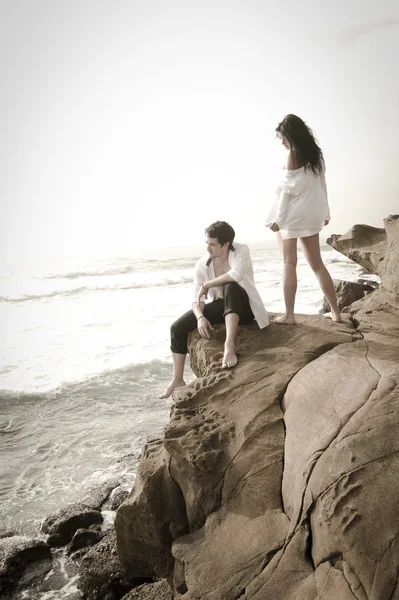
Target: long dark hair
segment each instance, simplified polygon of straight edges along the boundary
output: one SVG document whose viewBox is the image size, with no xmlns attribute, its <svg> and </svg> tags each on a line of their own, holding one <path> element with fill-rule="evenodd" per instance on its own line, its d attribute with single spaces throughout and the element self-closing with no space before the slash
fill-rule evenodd
<svg viewBox="0 0 399 600">
<path fill-rule="evenodd" d="M 324 160 L 323 153 L 317 142 L 312 131 L 301 118 L 293 114 L 287 114 L 284 118 L 278 125 L 276 129 L 277 135 L 282 136 L 288 141 L 291 149 L 298 161 L 302 163 L 305 169 L 311 168 L 315 175 L 320 174 L 324 169 Z"/>
</svg>

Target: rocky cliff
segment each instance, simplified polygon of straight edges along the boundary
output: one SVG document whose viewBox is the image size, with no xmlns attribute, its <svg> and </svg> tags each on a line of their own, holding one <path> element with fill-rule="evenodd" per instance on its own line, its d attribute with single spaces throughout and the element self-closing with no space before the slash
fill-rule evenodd
<svg viewBox="0 0 399 600">
<path fill-rule="evenodd" d="M 379 289 L 353 304 L 340 325 L 322 316 L 299 316 L 296 327 L 272 325 L 261 331 L 255 326 L 240 328 L 238 340 L 239 364 L 232 372 L 219 369 L 225 330 L 220 326 L 210 342 L 192 334 L 190 345 L 191 364 L 199 379 L 177 392 L 164 438 L 146 444 L 133 492 L 117 511 L 116 526 L 118 552 L 121 563 L 130 577 L 166 577 L 174 599 L 197 600 L 399 600 L 399 477 L 399 217 L 389 217 L 382 231 L 360 225 L 344 236 L 333 236 L 330 244 L 382 277 Z"/>
</svg>

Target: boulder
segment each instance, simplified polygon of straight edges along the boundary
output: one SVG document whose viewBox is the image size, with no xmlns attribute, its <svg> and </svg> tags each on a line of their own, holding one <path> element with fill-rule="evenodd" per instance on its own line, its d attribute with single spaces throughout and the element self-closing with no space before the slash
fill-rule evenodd
<svg viewBox="0 0 399 600">
<path fill-rule="evenodd" d="M 349 306 L 354 302 L 362 298 L 367 294 L 374 291 L 376 289 L 376 285 L 340 280 L 334 280 L 333 281 L 337 299 L 338 306 L 341 311 L 345 308 Z M 323 313 L 329 312 L 331 309 L 326 298 L 324 298 L 323 305 L 320 312 Z"/>
<path fill-rule="evenodd" d="M 355 225 L 346 233 L 342 235 L 334 234 L 327 239 L 327 244 L 331 245 L 334 249 L 338 251 L 365 268 L 368 272 L 381 275 L 382 267 L 387 250 L 387 235 L 385 229 L 372 227 L 367 225 Z"/>
<path fill-rule="evenodd" d="M 116 511 L 122 503 L 123 502 L 128 498 L 130 492 L 127 490 L 120 488 L 116 490 L 115 490 L 110 499 L 110 510 L 112 510 Z"/>
<path fill-rule="evenodd" d="M 155 439 L 148 442 L 144 448 L 142 458 L 133 489 L 129 497 L 118 509 L 115 521 L 115 528 L 117 536 L 119 557 L 124 569 L 132 576 L 143 577 L 169 577 L 173 571 L 173 558 L 171 552 L 171 545 L 173 540 L 182 533 L 187 531 L 187 519 L 184 500 L 180 488 L 173 480 L 170 473 L 170 458 L 165 449 L 162 440 Z"/>
<path fill-rule="evenodd" d="M 387 238 L 388 249 L 383 263 L 382 282 L 384 289 L 394 296 L 399 296 L 399 219 L 399 215 L 393 215 L 384 220 L 384 222 Z"/>
<path fill-rule="evenodd" d="M 137 587 L 130 592 L 121 599 L 123 600 L 172 600 L 172 592 L 170 587 L 166 580 L 160 580 L 153 583 L 144 584 Z"/>
<path fill-rule="evenodd" d="M 399 272 L 398 217 L 385 219 L 386 231 L 357 225 L 344 240 L 345 253 L 354 253 L 381 277 L 381 287 L 351 304 L 341 324 L 317 315 L 298 315 L 296 326 L 281 326 L 273 322 L 262 331 L 256 325 L 239 327 L 237 345 L 239 364 L 232 370 L 221 370 L 225 326 L 217 326 L 210 340 L 201 339 L 195 331 L 189 338 L 190 363 L 198 379 L 175 392 L 170 421 L 165 429 L 164 438 L 148 444 L 142 456 L 138 477 L 129 498 L 118 509 L 116 521 L 117 546 L 120 560 L 128 574 L 162 576 L 173 586 L 173 599 L 177 600 L 399 600 L 399 521 L 398 517 L 399 493 Z"/>
<path fill-rule="evenodd" d="M 100 542 L 103 537 L 104 537 L 104 533 L 100 531 L 91 529 L 78 529 L 73 536 L 73 537 L 67 548 L 67 554 L 70 555 L 79 550 L 90 547 Z"/>
<path fill-rule="evenodd" d="M 145 578 L 138 580 L 126 574 L 123 570 L 117 555 L 115 535 L 114 531 L 110 529 L 99 543 L 89 549 L 78 562 L 79 576 L 78 587 L 86 600 L 118 600 L 135 586 L 145 581 Z"/>
<path fill-rule="evenodd" d="M 0 597 L 6 599 L 11 598 L 15 589 L 27 587 L 33 583 L 39 582 L 51 568 L 51 552 L 49 546 L 40 540 L 27 538 L 22 536 L 15 536 L 0 539 Z"/>
<path fill-rule="evenodd" d="M 42 525 L 42 531 L 49 536 L 46 542 L 51 546 L 62 546 L 68 544 L 77 530 L 87 528 L 93 524 L 102 523 L 103 518 L 100 512 L 91 508 L 85 504 L 81 503 L 75 503 L 46 518 Z"/>
</svg>

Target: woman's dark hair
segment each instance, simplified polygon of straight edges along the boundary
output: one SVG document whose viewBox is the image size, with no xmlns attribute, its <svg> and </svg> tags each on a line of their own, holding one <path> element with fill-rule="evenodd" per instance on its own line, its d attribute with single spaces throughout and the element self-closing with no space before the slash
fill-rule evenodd
<svg viewBox="0 0 399 600">
<path fill-rule="evenodd" d="M 287 140 L 290 146 L 291 150 L 306 169 L 310 167 L 316 176 L 324 170 L 324 160 L 323 153 L 317 142 L 312 131 L 301 118 L 293 114 L 288 114 L 278 125 L 276 129 L 277 135 L 282 136 Z"/>
<path fill-rule="evenodd" d="M 223 245 L 228 242 L 230 249 L 235 236 L 235 232 L 232 226 L 226 222 L 222 221 L 217 221 L 208 226 L 205 230 L 205 234 L 212 238 L 216 238 L 219 244 Z"/>
</svg>

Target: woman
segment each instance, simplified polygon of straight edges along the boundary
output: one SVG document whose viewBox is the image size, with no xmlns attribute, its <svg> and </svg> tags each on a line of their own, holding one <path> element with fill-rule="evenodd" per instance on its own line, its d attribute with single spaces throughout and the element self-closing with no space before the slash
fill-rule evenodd
<svg viewBox="0 0 399 600">
<path fill-rule="evenodd" d="M 297 239 L 300 239 L 304 255 L 319 281 L 320 286 L 330 305 L 332 319 L 338 322 L 342 321 L 338 306 L 333 282 L 322 260 L 320 252 L 319 233 L 329 222 L 330 218 L 325 177 L 325 165 L 322 151 L 318 145 L 310 128 L 296 115 L 288 114 L 276 128 L 277 135 L 288 152 L 286 162 L 280 184 L 277 189 L 276 199 L 268 216 L 266 226 L 277 233 L 284 264 L 283 288 L 286 310 L 284 315 L 276 319 L 277 323 L 295 325 L 294 310 L 297 281 L 296 269 L 297 261 Z"/>
</svg>

